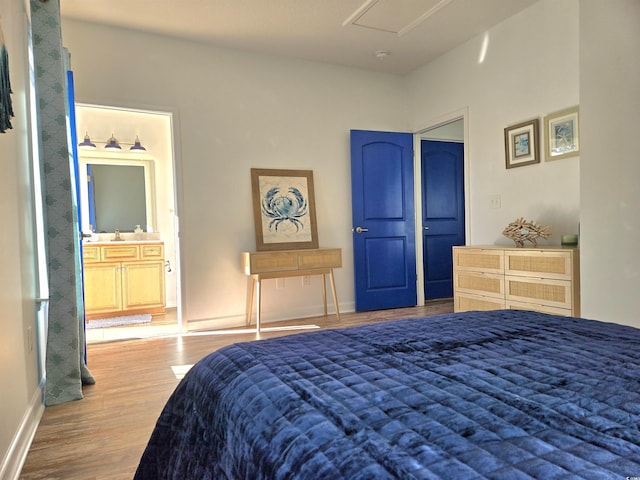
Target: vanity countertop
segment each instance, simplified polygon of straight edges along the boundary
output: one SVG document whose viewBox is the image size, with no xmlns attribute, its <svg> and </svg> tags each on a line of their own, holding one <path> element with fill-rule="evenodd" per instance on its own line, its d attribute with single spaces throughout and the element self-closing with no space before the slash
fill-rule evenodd
<svg viewBox="0 0 640 480">
<path fill-rule="evenodd" d="M 144 243 L 163 243 L 160 232 L 144 232 L 140 233 L 128 232 L 119 232 L 120 240 L 113 240 L 116 236 L 115 233 L 94 233 L 83 238 L 83 244 L 104 245 L 122 244 L 131 243 L 141 244 Z"/>
<path fill-rule="evenodd" d="M 157 239 L 145 239 L 141 240 L 122 240 L 118 241 L 110 240 L 106 240 L 90 241 L 84 240 L 82 245 L 94 245 L 98 246 L 109 245 L 134 244 L 152 244 L 165 243 L 161 240 Z"/>
</svg>

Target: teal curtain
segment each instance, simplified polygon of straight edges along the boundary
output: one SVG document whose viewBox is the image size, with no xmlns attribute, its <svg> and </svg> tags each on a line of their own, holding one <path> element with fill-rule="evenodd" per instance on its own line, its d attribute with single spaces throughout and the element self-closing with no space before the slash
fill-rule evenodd
<svg viewBox="0 0 640 480">
<path fill-rule="evenodd" d="M 81 266 L 78 221 L 75 199 L 73 159 L 68 139 L 67 114 L 67 89 L 61 31 L 59 0 L 31 0 L 31 18 L 36 84 L 38 128 L 46 229 L 46 247 L 49 289 L 49 309 L 45 366 L 46 370 L 45 405 L 52 405 L 82 398 L 82 385 L 96 382 L 85 364 L 84 309 L 82 302 Z"/>
<path fill-rule="evenodd" d="M 14 115 L 12 104 L 11 95 L 12 91 L 10 82 L 8 53 L 4 41 L 4 37 L 1 23 L 0 26 L 0 133 L 5 133 L 7 129 L 12 129 L 11 119 Z"/>
</svg>

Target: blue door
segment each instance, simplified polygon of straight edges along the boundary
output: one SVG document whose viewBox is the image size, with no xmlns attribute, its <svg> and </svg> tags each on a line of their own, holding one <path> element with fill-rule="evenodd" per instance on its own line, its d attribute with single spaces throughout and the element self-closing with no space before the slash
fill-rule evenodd
<svg viewBox="0 0 640 480">
<path fill-rule="evenodd" d="M 410 306 L 415 306 L 417 302 L 414 202 L 413 148 L 413 135 L 409 133 L 381 132 L 351 130 L 351 143 L 352 208 L 355 290 L 355 311 L 362 311 Z"/>
<path fill-rule="evenodd" d="M 421 140 L 422 198 L 423 257 L 425 300 L 453 297 L 452 246 L 465 244 L 464 173 L 464 148 L 463 143 Z"/>
</svg>

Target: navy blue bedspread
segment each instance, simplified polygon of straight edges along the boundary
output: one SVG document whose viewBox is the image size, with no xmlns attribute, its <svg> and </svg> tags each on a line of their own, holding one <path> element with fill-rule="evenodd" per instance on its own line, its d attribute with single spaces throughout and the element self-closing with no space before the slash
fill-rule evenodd
<svg viewBox="0 0 640 480">
<path fill-rule="evenodd" d="M 387 322 L 358 327 L 314 332 L 232 345 L 203 358 L 181 381 L 161 415 L 139 465 L 135 479 L 425 479 L 429 478 L 462 479 L 579 478 L 610 479 L 640 476 L 640 330 L 609 323 L 512 310 L 455 314 Z"/>
</svg>

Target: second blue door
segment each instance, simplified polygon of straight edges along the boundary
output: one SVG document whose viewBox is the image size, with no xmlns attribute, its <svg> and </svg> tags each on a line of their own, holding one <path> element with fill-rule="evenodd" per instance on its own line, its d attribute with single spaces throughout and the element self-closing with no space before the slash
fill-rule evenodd
<svg viewBox="0 0 640 480">
<path fill-rule="evenodd" d="M 424 287 L 425 300 L 453 297 L 452 245 L 465 245 L 464 172 L 464 143 L 422 140 L 421 144 L 423 253 Z"/>
</svg>

